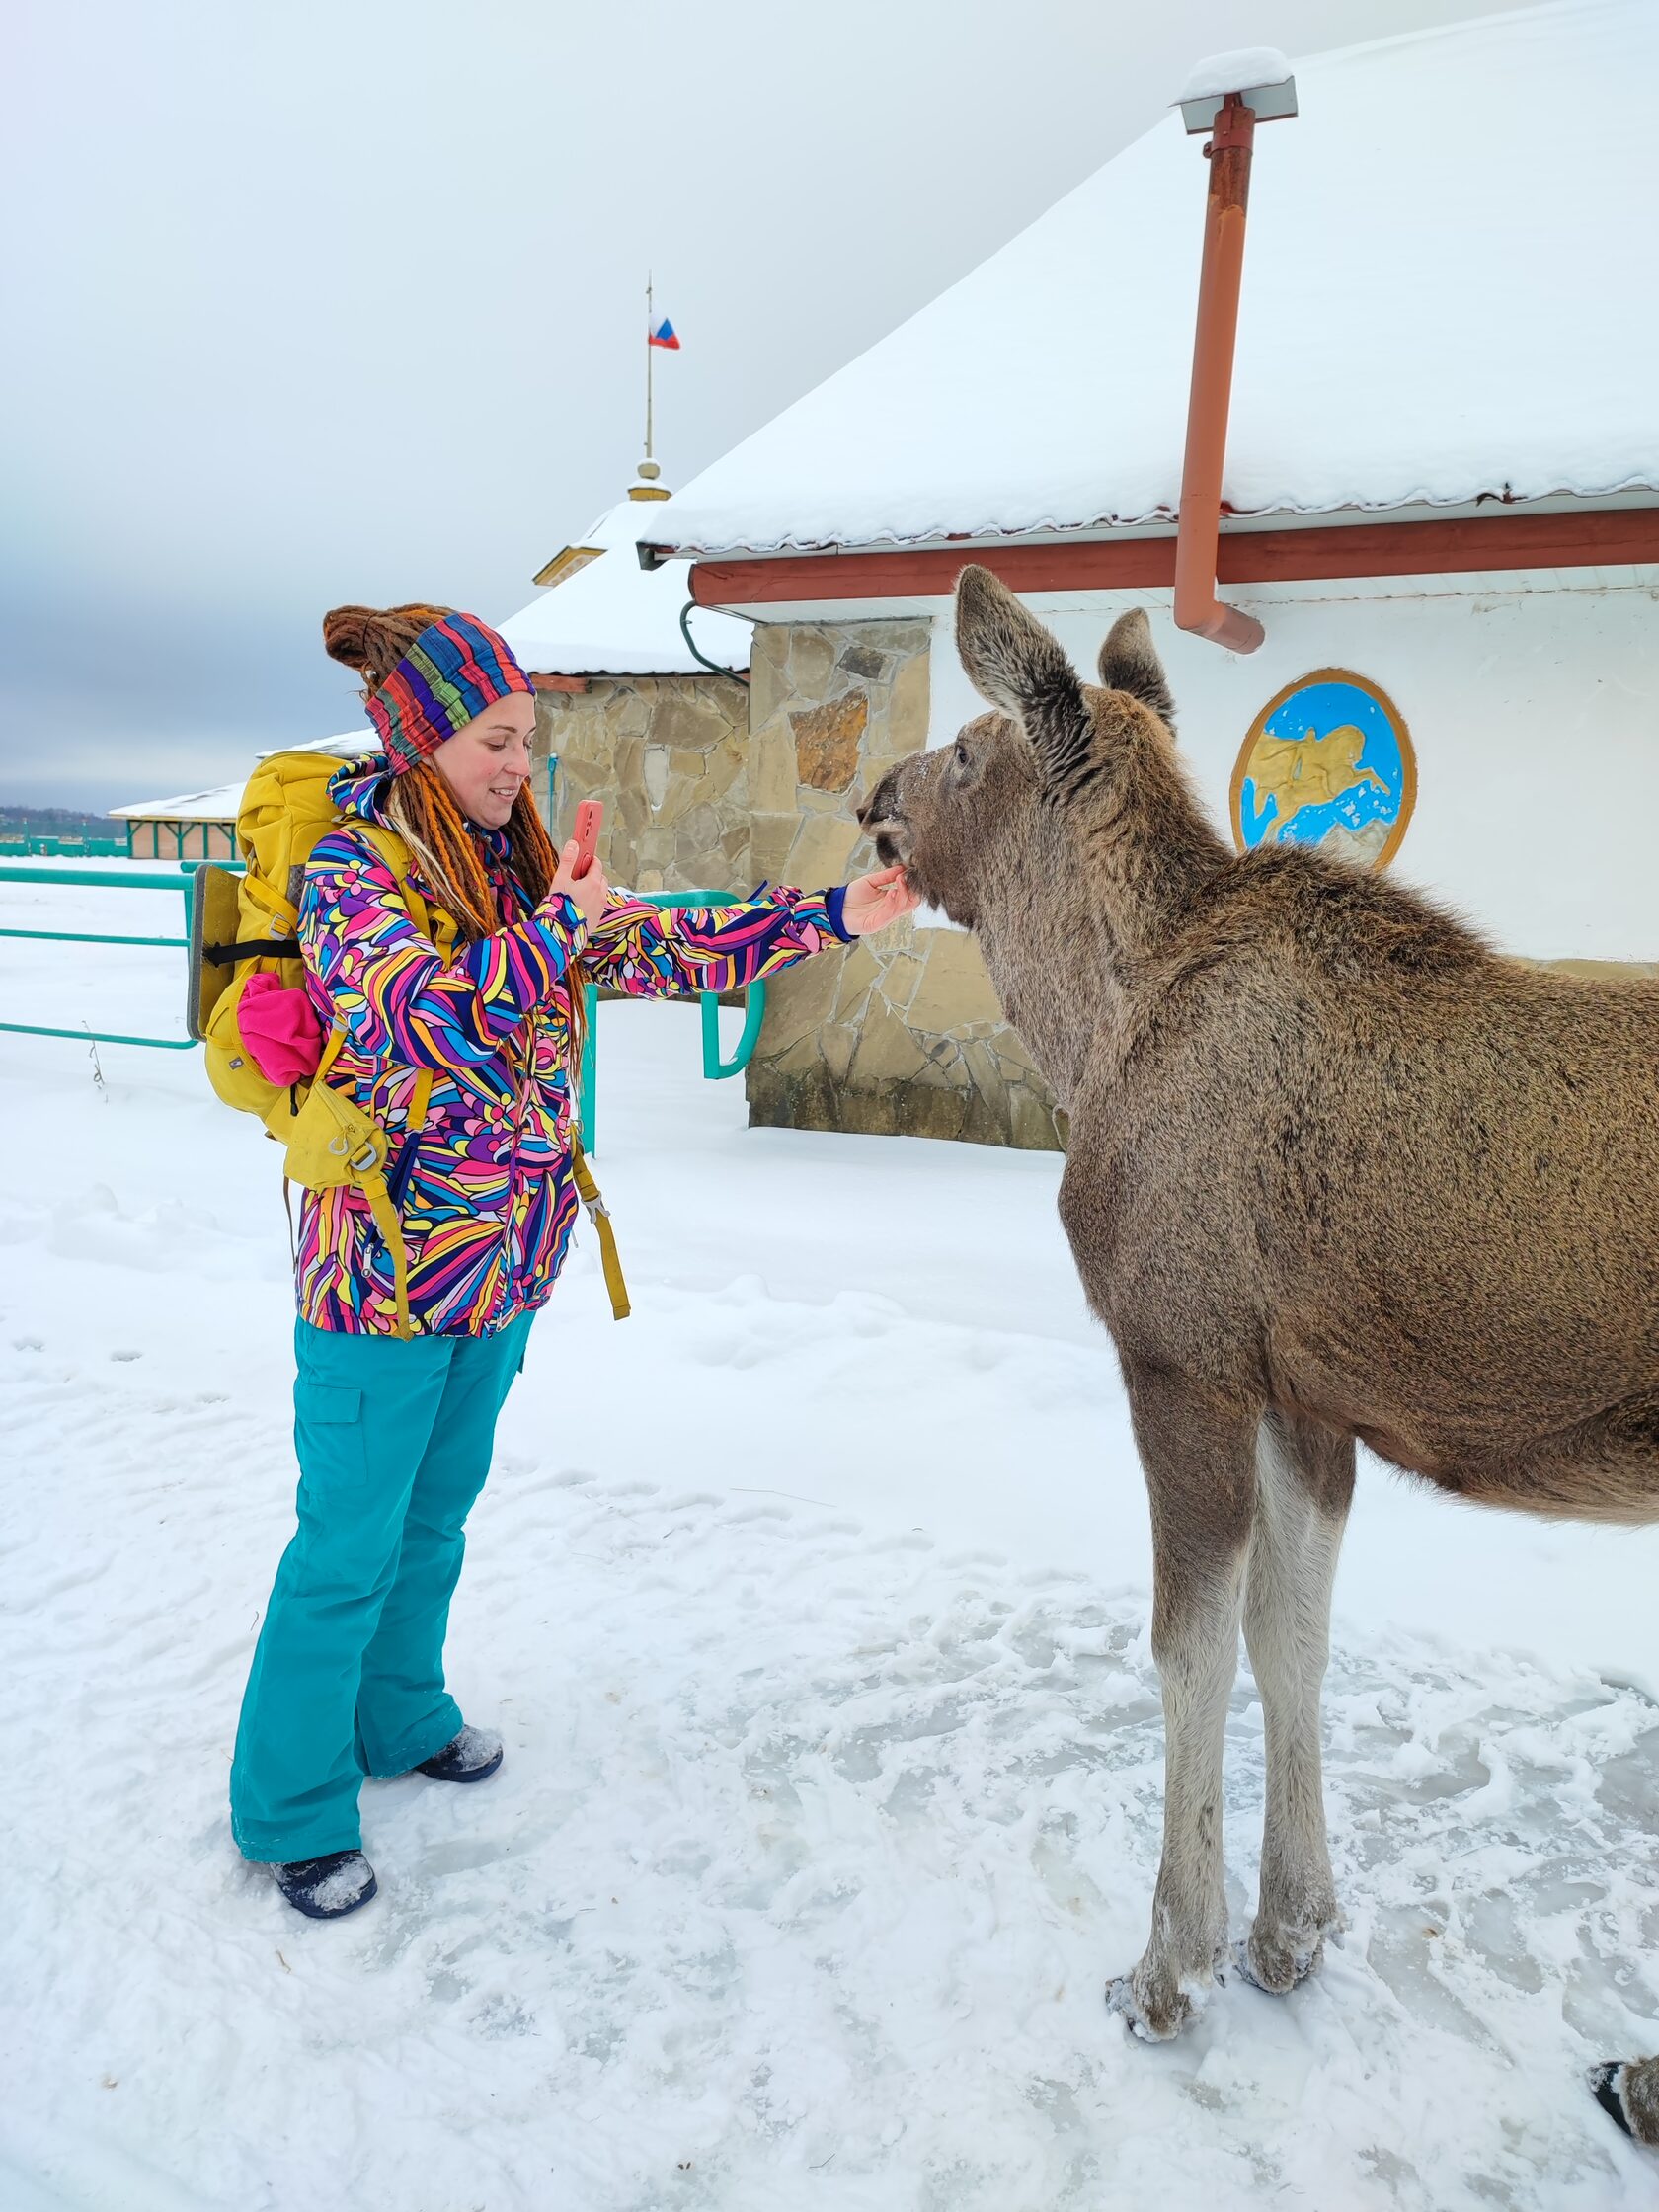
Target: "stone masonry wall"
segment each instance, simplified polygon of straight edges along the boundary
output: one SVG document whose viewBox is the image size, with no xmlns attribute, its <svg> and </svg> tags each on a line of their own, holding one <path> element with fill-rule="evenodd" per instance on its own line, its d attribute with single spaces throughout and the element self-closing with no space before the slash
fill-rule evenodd
<svg viewBox="0 0 1659 2212">
<path fill-rule="evenodd" d="M 537 692 L 534 788 L 545 809 L 548 749 L 558 759 L 553 831 L 556 839 L 570 834 L 577 805 L 589 796 L 604 800 L 606 810 L 598 853 L 607 873 L 621 887 L 648 892 L 716 889 L 747 895 L 758 878 L 751 862 L 748 700 L 744 685 L 713 674 L 655 677 L 594 677 L 585 692 Z"/>
<path fill-rule="evenodd" d="M 751 1124 L 958 1139 L 1041 1149 L 1060 1149 L 1052 1094 L 1002 1016 L 977 948 L 968 933 L 905 922 L 840 954 L 829 953 L 769 981 L 765 1024 L 746 1076 Z M 921 619 L 825 624 L 761 624 L 755 631 L 749 701 L 752 861 L 755 877 L 815 889 L 846 880 L 861 840 L 854 809 L 891 763 L 926 746 L 929 625 Z M 872 864 L 867 846 L 857 854 L 858 867 Z"/>
</svg>

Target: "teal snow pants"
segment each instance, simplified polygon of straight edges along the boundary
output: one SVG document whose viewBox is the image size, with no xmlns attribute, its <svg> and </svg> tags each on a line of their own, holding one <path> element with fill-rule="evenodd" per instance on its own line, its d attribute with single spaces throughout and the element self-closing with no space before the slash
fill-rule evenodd
<svg viewBox="0 0 1659 2212">
<path fill-rule="evenodd" d="M 442 1658 L 449 1604 L 463 1562 L 463 1523 L 488 1474 L 497 1416 L 522 1362 L 531 1314 L 493 1336 L 364 1337 L 296 1323 L 295 1447 L 300 1468 L 297 1530 L 279 1564 L 245 1692 L 231 1776 L 232 1830 L 243 1856 L 258 1861 L 291 1861 L 359 1847 L 358 1790 L 363 1774 L 387 1777 L 405 1773 L 441 1749 L 464 1723 L 444 1685 Z"/>
</svg>

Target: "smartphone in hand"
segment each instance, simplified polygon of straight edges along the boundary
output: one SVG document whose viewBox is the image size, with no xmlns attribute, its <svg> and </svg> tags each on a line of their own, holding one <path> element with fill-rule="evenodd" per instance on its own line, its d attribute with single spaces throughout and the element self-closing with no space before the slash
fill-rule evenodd
<svg viewBox="0 0 1659 2212">
<path fill-rule="evenodd" d="M 590 800 L 581 803 L 577 809 L 574 831 L 579 850 L 572 869 L 572 876 L 579 880 L 586 876 L 593 861 L 603 816 L 603 802 Z"/>
</svg>

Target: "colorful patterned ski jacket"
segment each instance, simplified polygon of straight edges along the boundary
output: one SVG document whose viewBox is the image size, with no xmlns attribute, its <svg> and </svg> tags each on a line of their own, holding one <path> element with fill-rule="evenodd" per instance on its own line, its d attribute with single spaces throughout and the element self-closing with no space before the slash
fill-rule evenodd
<svg viewBox="0 0 1659 2212">
<path fill-rule="evenodd" d="M 297 927 L 311 994 L 325 1025 L 345 1030 L 329 1078 L 374 1116 L 391 1136 L 387 1180 L 405 1227 L 410 1314 L 421 1331 L 489 1336 L 547 1301 L 566 1254 L 579 1202 L 572 1175 L 571 964 L 579 958 L 586 979 L 641 997 L 737 988 L 845 938 L 840 888 L 817 895 L 782 888 L 722 908 L 661 910 L 612 888 L 606 911 L 592 929 L 562 894 L 534 908 L 510 872 L 505 834 L 477 831 L 508 926 L 459 952 L 447 966 L 415 928 L 392 872 L 350 820 L 318 841 L 305 872 Z M 304 1193 L 296 1258 L 298 1311 L 320 1329 L 389 1335 L 396 1329 L 392 1261 L 361 1196 L 347 1188 Z M 378 823 L 389 771 L 379 759 L 343 770 L 330 787 L 344 814 Z M 412 1134 L 407 1125 L 423 1069 L 432 1071 L 425 1124 Z M 434 896 L 416 869 L 411 881 L 424 899 Z"/>
</svg>

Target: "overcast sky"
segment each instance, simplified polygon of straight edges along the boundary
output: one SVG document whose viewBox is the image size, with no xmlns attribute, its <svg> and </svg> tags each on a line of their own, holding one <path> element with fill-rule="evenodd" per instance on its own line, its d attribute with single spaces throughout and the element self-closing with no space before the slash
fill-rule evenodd
<svg viewBox="0 0 1659 2212">
<path fill-rule="evenodd" d="M 101 807 L 237 777 L 255 748 L 326 735 L 359 719 L 351 678 L 322 655 L 319 618 L 335 602 L 433 599 L 501 619 L 530 598 L 535 569 L 622 492 L 642 447 L 644 273 L 684 343 L 658 360 L 658 453 L 674 487 L 922 305 L 1158 118 L 1193 60 L 1219 49 L 1271 42 L 1295 54 L 1490 11 L 1466 0 L 10 0 L 7 122 L 0 148 L 5 343 L 0 350 L 0 798 Z"/>
</svg>

